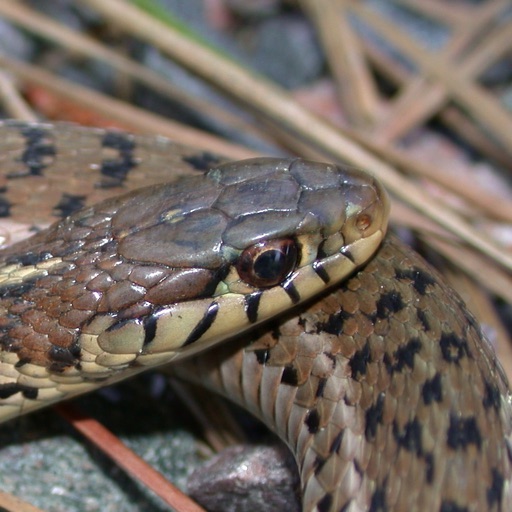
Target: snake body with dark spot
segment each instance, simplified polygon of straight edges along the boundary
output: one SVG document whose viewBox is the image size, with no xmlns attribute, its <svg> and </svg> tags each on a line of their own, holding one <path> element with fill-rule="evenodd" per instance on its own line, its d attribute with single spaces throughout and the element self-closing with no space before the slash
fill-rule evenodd
<svg viewBox="0 0 512 512">
<path fill-rule="evenodd" d="M 11 222 L 2 232 L 8 244 L 54 217 L 69 217 L 0 253 L 0 307 L 0 414 L 6 419 L 129 376 L 151 366 L 196 353 L 172 366 L 176 374 L 224 394 L 258 416 L 290 446 L 301 470 L 304 511 L 508 511 L 512 506 L 510 444 L 512 409 L 507 381 L 488 343 L 462 301 L 418 255 L 389 236 L 367 265 L 385 230 L 386 204 L 374 179 L 344 168 L 295 160 L 262 160 L 218 165 L 215 156 L 163 140 L 90 129 L 8 122 L 0 126 L 0 154 L 3 216 Z M 135 187 L 165 181 L 171 184 L 151 187 L 116 200 L 107 198 Z M 282 270 L 280 262 L 291 255 L 293 262 Z M 338 285 L 344 274 L 353 275 Z"/>
</svg>

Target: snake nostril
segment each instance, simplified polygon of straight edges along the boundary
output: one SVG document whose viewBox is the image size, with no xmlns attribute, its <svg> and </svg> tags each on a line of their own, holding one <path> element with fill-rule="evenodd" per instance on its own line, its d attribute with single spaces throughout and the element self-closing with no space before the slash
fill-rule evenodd
<svg viewBox="0 0 512 512">
<path fill-rule="evenodd" d="M 357 218 L 355 223 L 358 230 L 362 232 L 366 230 L 371 226 L 372 222 L 372 217 L 366 213 L 361 213 Z"/>
</svg>

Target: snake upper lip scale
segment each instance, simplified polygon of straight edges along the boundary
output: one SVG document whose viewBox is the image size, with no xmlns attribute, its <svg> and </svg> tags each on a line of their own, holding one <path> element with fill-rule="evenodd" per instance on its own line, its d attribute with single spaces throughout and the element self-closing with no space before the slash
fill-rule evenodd
<svg viewBox="0 0 512 512">
<path fill-rule="evenodd" d="M 0 421 L 128 377 L 145 369 L 180 359 L 173 367 L 183 378 L 195 379 L 238 402 L 263 419 L 293 448 L 302 475 L 304 511 L 415 510 L 464 511 L 509 509 L 512 502 L 510 455 L 511 406 L 507 382 L 475 323 L 460 300 L 419 257 L 395 240 L 384 240 L 389 206 L 386 194 L 374 178 L 354 169 L 293 159 L 260 159 L 218 164 L 215 157 L 165 140 L 76 127 L 6 122 L 0 125 L 0 157 L 11 219 L 27 222 L 19 208 L 23 180 L 44 191 L 40 210 L 67 212 L 71 203 L 90 199 L 77 193 L 87 187 L 102 198 L 128 186 L 128 181 L 158 183 L 78 210 L 30 238 L 3 249 L 0 260 Z M 251 328 L 253 334 L 222 343 Z M 57 184 L 71 186 L 71 192 L 57 192 Z M 72 166 L 68 185 L 61 172 Z M 321 299 L 297 306 L 321 293 Z"/>
</svg>

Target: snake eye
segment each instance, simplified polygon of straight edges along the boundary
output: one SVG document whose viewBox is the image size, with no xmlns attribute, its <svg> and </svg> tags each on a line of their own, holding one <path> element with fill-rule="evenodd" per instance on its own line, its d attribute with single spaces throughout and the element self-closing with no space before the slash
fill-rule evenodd
<svg viewBox="0 0 512 512">
<path fill-rule="evenodd" d="M 249 285 L 260 288 L 270 287 L 278 284 L 284 280 L 294 269 L 297 263 L 298 257 L 298 251 L 296 243 L 290 239 L 278 239 L 257 243 L 245 249 L 240 256 L 236 265 L 239 276 Z"/>
</svg>

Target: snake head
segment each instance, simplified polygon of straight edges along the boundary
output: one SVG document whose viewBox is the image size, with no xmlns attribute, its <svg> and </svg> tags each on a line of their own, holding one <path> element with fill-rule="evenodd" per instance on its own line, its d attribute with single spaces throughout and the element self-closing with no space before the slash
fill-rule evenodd
<svg viewBox="0 0 512 512">
<path fill-rule="evenodd" d="M 165 218 L 165 226 L 158 226 L 159 235 L 151 237 L 152 241 L 167 240 L 162 231 L 165 227 L 174 233 L 165 255 L 165 264 L 173 268 L 186 267 L 179 272 L 192 272 L 191 268 L 199 269 L 211 278 L 199 297 L 183 300 L 178 304 L 164 305 L 154 314 L 156 333 L 147 348 L 158 353 L 170 344 L 167 336 L 160 333 L 172 331 L 177 341 L 173 346 L 179 354 L 190 354 L 202 347 L 239 333 L 280 313 L 338 283 L 367 261 L 377 249 L 385 234 L 389 207 L 386 192 L 374 178 L 363 172 L 351 168 L 296 159 L 259 158 L 215 166 L 187 194 L 192 201 L 173 203 L 160 218 Z M 132 241 L 119 244 L 123 252 L 140 245 Z M 209 199 L 201 207 L 198 198 L 206 190 Z M 178 322 L 177 317 L 192 319 Z"/>
</svg>

